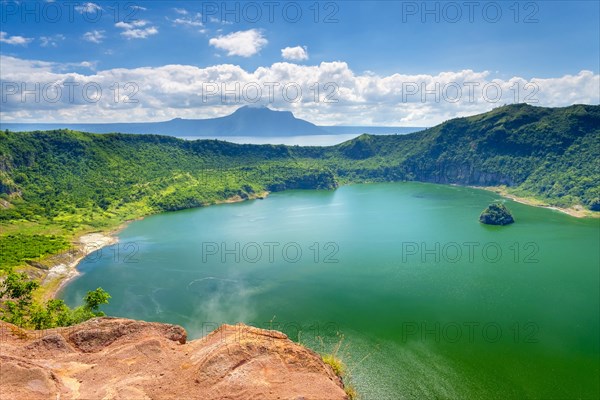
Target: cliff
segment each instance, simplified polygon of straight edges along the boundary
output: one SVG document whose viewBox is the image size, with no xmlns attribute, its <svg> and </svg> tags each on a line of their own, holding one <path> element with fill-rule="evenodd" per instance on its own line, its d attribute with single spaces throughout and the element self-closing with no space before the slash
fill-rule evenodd
<svg viewBox="0 0 600 400">
<path fill-rule="evenodd" d="M 97 318 L 75 326 L 44 331 L 26 331 L 0 320 L 0 392 L 2 399 L 128 399 L 347 399 L 341 381 L 316 353 L 293 342 L 280 332 L 255 328 L 240 324 L 235 326 L 224 325 L 204 338 L 188 342 L 185 330 L 179 326 L 114 318 Z"/>
</svg>

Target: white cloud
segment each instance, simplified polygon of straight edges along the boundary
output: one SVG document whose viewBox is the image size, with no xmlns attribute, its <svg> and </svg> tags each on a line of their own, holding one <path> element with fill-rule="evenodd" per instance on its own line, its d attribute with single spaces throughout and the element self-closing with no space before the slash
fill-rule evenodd
<svg viewBox="0 0 600 400">
<path fill-rule="evenodd" d="M 28 38 L 21 36 L 9 36 L 7 32 L 1 31 L 0 34 L 0 42 L 5 43 L 12 45 L 20 45 L 25 46 L 32 41 L 33 41 L 33 38 Z"/>
<path fill-rule="evenodd" d="M 158 29 L 153 26 L 146 26 L 149 22 L 145 20 L 137 20 L 129 23 L 123 22 L 122 21 L 115 24 L 116 27 L 122 29 L 121 35 L 129 39 L 144 39 L 149 36 L 154 35 L 158 33 Z"/>
<path fill-rule="evenodd" d="M 39 46 L 46 47 L 50 46 L 52 47 L 56 47 L 58 46 L 58 42 L 65 40 L 65 36 L 61 34 L 55 34 L 57 35 L 47 36 L 43 36 L 39 38 L 41 42 Z"/>
<path fill-rule="evenodd" d="M 92 14 L 101 13 L 103 9 L 98 4 L 90 2 L 88 2 L 80 5 L 74 6 L 75 10 L 82 14 L 86 13 L 87 14 Z"/>
<path fill-rule="evenodd" d="M 200 21 L 195 21 L 191 19 L 179 18 L 176 19 L 172 22 L 177 25 L 181 25 L 195 27 L 199 27 L 203 26 L 202 22 Z"/>
<path fill-rule="evenodd" d="M 257 53 L 268 43 L 267 39 L 263 37 L 262 33 L 256 29 L 252 29 L 245 31 L 239 31 L 231 33 L 227 35 L 219 35 L 218 37 L 209 39 L 209 45 L 213 46 L 219 49 L 226 50 L 228 56 L 234 56 L 249 57 Z"/>
<path fill-rule="evenodd" d="M 90 42 L 97 43 L 102 43 L 103 39 L 105 39 L 104 30 L 95 30 L 87 32 L 83 35 L 83 39 Z"/>
<path fill-rule="evenodd" d="M 437 74 L 395 74 L 354 73 L 345 62 L 325 62 L 315 65 L 304 65 L 282 62 L 251 70 L 246 70 L 237 65 L 223 64 L 202 68 L 189 65 L 169 65 L 128 69 L 118 68 L 94 72 L 95 65 L 90 62 L 63 64 L 23 59 L 0 55 L 3 82 L 24 82 L 28 88 L 35 87 L 35 83 L 75 84 L 75 98 L 72 102 L 66 97 L 56 102 L 34 101 L 31 95 L 23 101 L 18 95 L 9 95 L 0 113 L 2 121 L 59 121 L 104 122 L 158 121 L 174 118 L 206 118 L 225 114 L 250 101 L 243 94 L 246 86 L 246 96 L 254 97 L 254 88 L 262 90 L 257 102 L 277 109 L 293 111 L 296 116 L 321 125 L 356 125 L 431 126 L 451 118 L 484 112 L 505 103 L 521 102 L 529 95 L 533 105 L 558 107 L 577 103 L 600 104 L 599 88 L 600 76 L 590 71 L 581 71 L 575 74 L 541 79 L 517 77 L 499 79 L 489 72 L 466 70 L 441 72 Z M 82 99 L 81 88 L 90 83 L 101 85 L 104 95 L 96 104 Z M 135 85 L 137 103 L 124 102 L 134 90 L 123 88 L 128 83 Z M 114 83 L 119 83 L 119 102 L 114 102 Z M 225 91 L 237 91 L 242 97 L 224 96 Z M 290 87 L 287 100 L 282 93 L 285 86 Z M 503 95 L 496 100 L 494 93 L 499 88 Z M 520 87 L 519 98 L 515 98 L 515 87 Z M 457 97 L 453 91 L 459 87 L 462 95 Z M 301 96 L 295 97 L 295 88 L 301 89 Z M 486 96 L 482 90 L 486 86 L 491 89 Z M 90 68 L 91 72 L 83 73 L 81 68 Z M 338 102 L 326 102 L 327 96 Z M 271 84 L 273 96 L 269 96 Z"/>
<path fill-rule="evenodd" d="M 201 15 L 200 13 L 196 13 L 193 17 L 179 17 L 175 19 L 166 18 L 170 21 L 175 25 L 190 27 L 200 27 L 204 26 L 204 25 L 201 20 Z M 186 13 L 187 15 L 187 10 Z"/>
<path fill-rule="evenodd" d="M 79 66 L 91 69 L 95 69 L 96 65 L 96 62 L 95 62 L 84 61 L 79 63 Z"/>
<path fill-rule="evenodd" d="M 284 59 L 289 60 L 300 61 L 309 59 L 306 46 L 303 47 L 299 46 L 294 47 L 287 47 L 281 50 L 281 54 Z"/>
<path fill-rule="evenodd" d="M 115 26 L 120 28 L 127 29 L 131 29 L 139 27 L 143 27 L 147 25 L 149 22 L 145 20 L 134 20 L 128 23 L 121 21 L 116 23 Z"/>
<path fill-rule="evenodd" d="M 189 13 L 186 9 L 180 8 L 173 8 L 173 10 L 177 13 L 181 15 L 187 15 Z"/>
</svg>

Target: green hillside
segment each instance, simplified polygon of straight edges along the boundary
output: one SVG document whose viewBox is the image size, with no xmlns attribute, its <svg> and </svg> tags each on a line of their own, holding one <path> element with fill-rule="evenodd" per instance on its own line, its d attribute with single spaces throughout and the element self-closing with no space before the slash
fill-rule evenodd
<svg viewBox="0 0 600 400">
<path fill-rule="evenodd" d="M 93 134 L 65 130 L 22 133 L 0 132 L 0 245 L 2 249 L 0 268 L 36 259 L 36 255 L 17 246 L 39 242 L 39 257 L 60 248 L 61 237 L 69 240 L 82 232 L 114 227 L 126 220 L 154 213 L 207 205 L 233 198 L 243 199 L 261 196 L 264 191 L 279 191 L 289 189 L 332 189 L 343 183 L 411 180 L 484 186 L 507 185 L 513 193 L 536 197 L 554 205 L 569 206 L 580 204 L 594 211 L 600 211 L 600 106 L 577 105 L 565 108 L 544 108 L 525 105 L 509 105 L 476 116 L 454 119 L 437 126 L 414 134 L 382 136 L 363 135 L 353 140 L 331 147 L 312 147 L 261 145 L 240 145 L 214 140 L 188 141 L 157 135 Z M 19 259 L 15 254 L 29 254 Z"/>
<path fill-rule="evenodd" d="M 571 206 L 579 204 L 600 212 L 600 106 L 577 105 L 564 108 L 544 108 L 520 104 L 501 107 L 484 114 L 463 118 L 454 119 L 424 131 L 403 136 L 362 136 L 352 141 L 339 145 L 335 162 L 326 164 L 340 177 L 345 177 L 349 180 L 413 180 L 431 182 L 486 186 L 508 185 L 514 192 L 540 198 L 551 204 L 561 206 Z"/>
</svg>

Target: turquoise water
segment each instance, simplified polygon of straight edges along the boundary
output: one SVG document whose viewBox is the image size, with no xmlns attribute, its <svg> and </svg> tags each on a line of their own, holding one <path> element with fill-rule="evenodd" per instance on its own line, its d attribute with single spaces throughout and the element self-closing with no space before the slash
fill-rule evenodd
<svg viewBox="0 0 600 400">
<path fill-rule="evenodd" d="M 244 322 L 285 331 L 291 338 L 321 351 L 330 351 L 342 340 L 338 353 L 351 371 L 351 381 L 365 399 L 437 398 L 502 399 L 600 398 L 600 288 L 600 220 L 578 219 L 553 211 L 505 201 L 517 223 L 501 228 L 479 224 L 478 216 L 488 203 L 499 198 L 494 193 L 461 187 L 415 183 L 347 185 L 335 191 L 294 191 L 272 194 L 268 199 L 156 215 L 131 224 L 119 234 L 119 244 L 89 255 L 79 266 L 83 274 L 67 286 L 61 295 L 70 305 L 78 305 L 85 292 L 100 286 L 113 296 L 105 311 L 111 315 L 181 324 L 192 337 L 201 337 L 222 323 Z"/>
</svg>

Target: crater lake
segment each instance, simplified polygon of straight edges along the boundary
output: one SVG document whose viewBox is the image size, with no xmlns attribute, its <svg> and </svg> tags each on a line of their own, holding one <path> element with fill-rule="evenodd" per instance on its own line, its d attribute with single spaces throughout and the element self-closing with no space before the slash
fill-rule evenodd
<svg viewBox="0 0 600 400">
<path fill-rule="evenodd" d="M 272 194 L 264 200 L 219 205 L 151 216 L 131 223 L 118 234 L 119 243 L 90 253 L 79 265 L 80 275 L 66 286 L 60 295 L 71 307 L 79 304 L 86 291 L 101 287 L 111 294 L 111 303 L 103 308 L 108 315 L 179 324 L 186 328 L 191 339 L 204 336 L 223 323 L 241 322 L 284 331 L 290 338 L 323 353 L 335 351 L 349 369 L 352 383 L 365 399 L 433 398 L 506 399 L 596 398 L 600 390 L 599 265 L 600 219 L 577 219 L 554 210 L 532 207 L 501 198 L 492 192 L 463 187 L 417 183 L 355 184 L 332 191 L 289 191 Z M 516 222 L 506 227 L 479 224 L 479 214 L 490 202 L 500 200 L 512 211 Z"/>
</svg>

